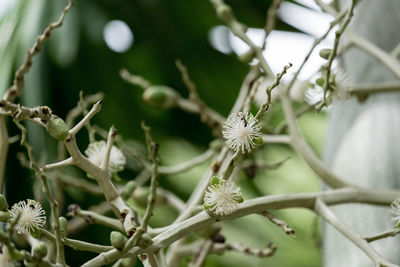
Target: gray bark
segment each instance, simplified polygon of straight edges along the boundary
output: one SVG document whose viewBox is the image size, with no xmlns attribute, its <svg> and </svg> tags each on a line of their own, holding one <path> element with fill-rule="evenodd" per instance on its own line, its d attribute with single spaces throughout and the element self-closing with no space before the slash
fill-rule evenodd
<svg viewBox="0 0 400 267">
<path fill-rule="evenodd" d="M 333 108 L 330 113 L 328 133 L 325 146 L 324 159 L 326 163 L 334 172 L 353 184 L 374 188 L 388 188 L 392 189 L 400 187 L 400 93 L 382 93 L 372 95 L 363 103 L 359 103 L 354 97 L 341 105 Z M 359 3 L 355 11 L 355 16 L 350 26 L 354 31 L 371 41 L 381 48 L 390 52 L 400 41 L 400 0 L 364 0 Z M 364 235 L 369 235 L 383 231 L 393 227 L 389 208 L 382 208 L 351 204 L 332 208 L 336 215 L 359 234 Z M 374 266 L 370 259 L 354 245 L 329 225 L 324 225 L 324 267 L 363 267 Z M 352 47 L 343 57 L 341 62 L 353 83 L 379 82 L 395 80 L 397 79 L 384 65 L 362 51 Z M 375 249 L 385 258 L 393 263 L 400 264 L 400 237 L 394 237 L 372 243 Z M 343 6 L 348 6 L 348 1 L 342 1 Z"/>
</svg>

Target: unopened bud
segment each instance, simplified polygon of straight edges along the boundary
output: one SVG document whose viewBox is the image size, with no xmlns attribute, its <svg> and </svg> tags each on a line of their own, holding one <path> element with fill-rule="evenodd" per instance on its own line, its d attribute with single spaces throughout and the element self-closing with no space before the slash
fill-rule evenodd
<svg viewBox="0 0 400 267">
<path fill-rule="evenodd" d="M 254 139 L 254 143 L 257 145 L 262 145 L 264 142 L 262 137 L 260 136 L 261 137 L 256 137 L 258 138 Z"/>
<path fill-rule="evenodd" d="M 40 243 L 36 245 L 33 249 L 33 255 L 36 259 L 40 260 L 44 258 L 47 255 L 48 251 L 46 244 L 44 242 L 40 242 Z"/>
<path fill-rule="evenodd" d="M 320 86 L 321 87 L 323 87 L 325 82 L 325 79 L 322 77 L 320 77 L 316 79 L 316 84 Z"/>
<path fill-rule="evenodd" d="M 8 211 L 0 211 L 0 221 L 3 222 L 7 222 L 10 218 L 10 212 Z"/>
<path fill-rule="evenodd" d="M 119 250 L 122 250 L 127 240 L 127 239 L 124 235 L 119 232 L 116 231 L 112 231 L 110 234 L 110 241 L 112 246 Z"/>
<path fill-rule="evenodd" d="M 210 181 L 210 185 L 217 185 L 221 183 L 221 181 L 218 176 L 215 176 L 211 177 Z"/>
<path fill-rule="evenodd" d="M 0 194 L 0 211 L 7 211 L 8 209 L 8 204 L 6 198 L 5 199 L 4 195 Z"/>
<path fill-rule="evenodd" d="M 69 134 L 69 130 L 68 127 L 64 121 L 60 118 L 56 116 L 52 116 L 47 123 L 46 126 L 48 133 L 54 138 L 60 141 L 64 141 L 68 138 Z"/>
<path fill-rule="evenodd" d="M 325 49 L 321 49 L 319 52 L 320 57 L 324 58 L 324 59 L 328 60 L 332 52 L 332 49 L 326 48 Z"/>
<path fill-rule="evenodd" d="M 177 93 L 171 88 L 166 86 L 160 85 L 156 85 L 150 87 L 145 90 L 142 96 L 143 101 L 147 103 L 149 105 L 156 108 L 167 109 L 171 108 L 175 106 L 177 101 Z"/>
</svg>

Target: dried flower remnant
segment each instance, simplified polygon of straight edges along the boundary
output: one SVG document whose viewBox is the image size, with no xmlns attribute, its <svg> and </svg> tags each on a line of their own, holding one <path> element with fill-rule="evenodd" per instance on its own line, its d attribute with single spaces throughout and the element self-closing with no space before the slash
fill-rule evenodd
<svg viewBox="0 0 400 267">
<path fill-rule="evenodd" d="M 234 113 L 229 116 L 224 125 L 222 133 L 229 147 L 235 151 L 241 150 L 243 154 L 252 150 L 255 146 L 255 140 L 262 135 L 261 131 L 261 127 L 258 122 L 251 113 L 246 113 L 241 112 L 237 113 Z"/>
<path fill-rule="evenodd" d="M 40 203 L 34 200 L 29 199 L 26 201 L 21 201 L 13 205 L 10 212 L 11 214 L 11 222 L 17 218 L 18 218 L 16 225 L 16 230 L 18 234 L 23 234 L 36 229 L 43 227 L 46 222 L 45 212 L 42 208 Z"/>
<path fill-rule="evenodd" d="M 105 141 L 96 141 L 98 142 L 93 142 L 89 144 L 88 148 L 86 149 L 85 153 L 88 157 L 89 160 L 97 166 L 100 167 L 106 155 L 107 146 Z M 116 147 L 112 145 L 109 161 L 109 173 L 115 173 L 119 171 L 123 170 L 126 163 L 126 159 L 122 152 Z"/>
<path fill-rule="evenodd" d="M 239 203 L 243 201 L 240 188 L 236 185 L 234 181 L 230 180 L 221 180 L 215 176 L 211 180 L 210 185 L 205 193 L 204 202 L 204 208 L 213 212 L 218 215 L 225 215 L 233 213 L 238 207 Z"/>
</svg>

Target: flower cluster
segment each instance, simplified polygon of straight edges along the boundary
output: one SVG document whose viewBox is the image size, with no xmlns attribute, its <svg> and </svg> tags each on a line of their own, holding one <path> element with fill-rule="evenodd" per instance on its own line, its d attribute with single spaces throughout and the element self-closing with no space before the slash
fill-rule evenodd
<svg viewBox="0 0 400 267">
<path fill-rule="evenodd" d="M 204 202 L 204 208 L 213 212 L 218 215 L 225 215 L 230 214 L 236 210 L 239 203 L 243 201 L 240 188 L 236 185 L 234 181 L 230 180 L 220 180 L 217 176 L 213 176 L 210 182 L 210 185 L 205 193 Z"/>
<path fill-rule="evenodd" d="M 93 142 L 89 144 L 88 148 L 86 149 L 85 153 L 90 161 L 97 166 L 100 167 L 106 155 L 107 146 L 105 141 L 96 141 L 98 142 Z M 126 163 L 126 159 L 122 152 L 116 146 L 112 146 L 110 154 L 109 163 L 109 173 L 115 173 L 119 171 L 123 170 Z"/>
<path fill-rule="evenodd" d="M 22 234 L 27 233 L 43 226 L 46 222 L 45 212 L 42 208 L 40 203 L 34 200 L 29 199 L 26 201 L 21 201 L 13 205 L 10 212 L 11 221 L 12 221 L 18 218 L 18 220 L 16 223 L 16 230 L 18 234 Z"/>
<path fill-rule="evenodd" d="M 229 147 L 235 151 L 241 150 L 243 154 L 247 151 L 250 152 L 255 146 L 255 140 L 261 137 L 261 127 L 258 122 L 251 113 L 246 113 L 241 112 L 237 113 L 234 113 L 229 116 L 224 124 L 222 133 Z"/>
</svg>

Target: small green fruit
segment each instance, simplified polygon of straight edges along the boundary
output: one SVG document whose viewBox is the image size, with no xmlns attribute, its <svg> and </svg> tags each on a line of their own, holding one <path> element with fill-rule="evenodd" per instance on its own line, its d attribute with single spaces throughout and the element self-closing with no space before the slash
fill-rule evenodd
<svg viewBox="0 0 400 267">
<path fill-rule="evenodd" d="M 166 86 L 160 85 L 155 85 L 150 87 L 145 90 L 142 96 L 143 101 L 149 105 L 156 108 L 167 109 L 171 108 L 175 106 L 177 101 L 177 93 L 171 88 Z"/>
<path fill-rule="evenodd" d="M 325 59 L 328 60 L 332 52 L 332 49 L 324 48 L 326 49 L 321 49 L 319 52 L 320 57 Z"/>
<path fill-rule="evenodd" d="M 54 138 L 60 141 L 64 141 L 68 138 L 69 134 L 69 130 L 68 127 L 64 121 L 60 118 L 56 116 L 52 116 L 48 122 L 47 121 L 46 127 L 49 134 Z"/>
<path fill-rule="evenodd" d="M 33 248 L 33 256 L 37 259 L 41 260 L 42 259 L 47 255 L 48 251 L 46 244 L 43 242 L 41 242 Z"/>
<path fill-rule="evenodd" d="M 113 247 L 114 247 L 119 250 L 122 250 L 127 240 L 127 239 L 124 235 L 119 232 L 115 231 L 112 231 L 110 234 L 110 241 Z"/>
</svg>

